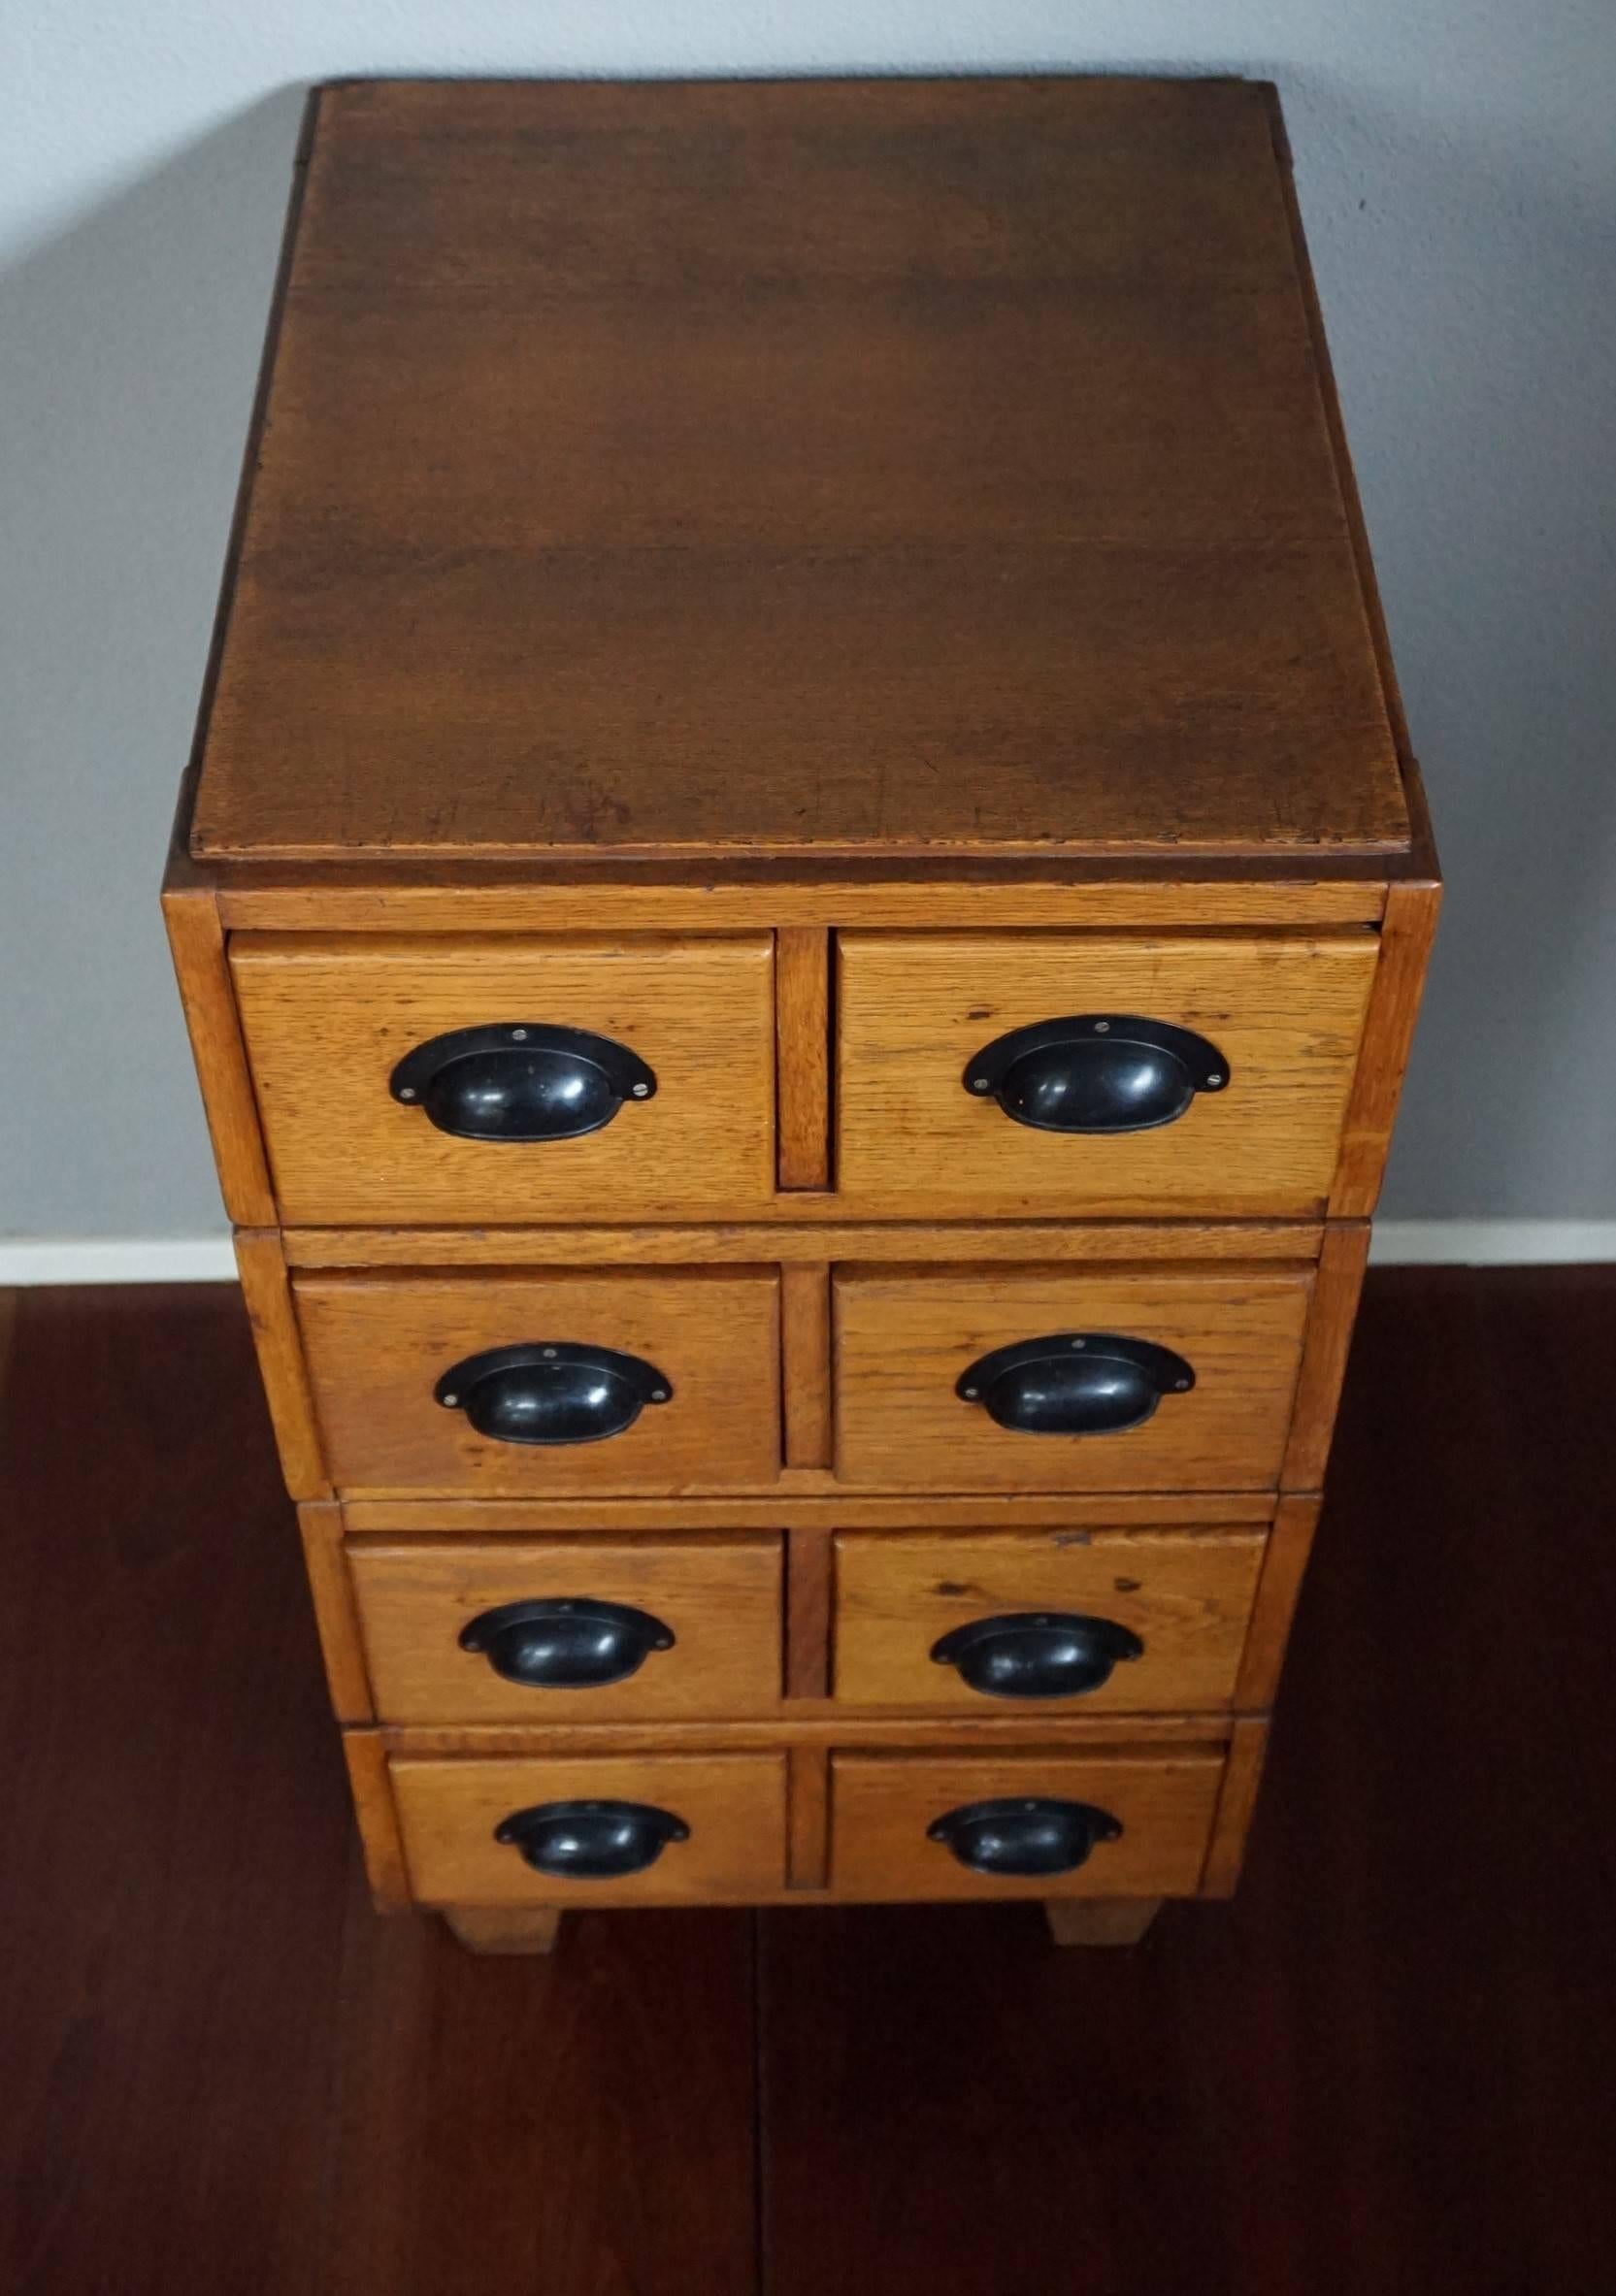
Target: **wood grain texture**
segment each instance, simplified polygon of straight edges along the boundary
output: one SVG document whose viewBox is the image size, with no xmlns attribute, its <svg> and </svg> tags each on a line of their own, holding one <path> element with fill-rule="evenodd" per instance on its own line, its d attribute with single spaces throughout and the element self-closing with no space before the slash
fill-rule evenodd
<svg viewBox="0 0 1616 2296">
<path fill-rule="evenodd" d="M 352 1727 L 344 1730 L 342 1742 L 372 1901 L 378 1913 L 403 1912 L 412 1902 L 412 1892 L 399 1827 L 399 1817 L 382 1737 L 378 1730 Z"/>
<path fill-rule="evenodd" d="M 831 1877 L 835 1887 L 901 1899 L 1092 1897 L 1191 1895 L 1198 1889 L 1223 1770 L 1222 1758 L 1210 1754 L 1088 1756 L 1079 1759 L 1059 1753 L 1006 1756 L 963 1754 L 950 1756 L 839 1754 L 833 1756 Z M 1100 1806 L 1122 1822 L 1120 1838 L 1097 1845 L 1084 1865 L 1064 1876 L 986 1877 L 962 1864 L 944 1844 L 928 1839 L 930 1823 L 958 1806 L 1008 1796 L 1052 1796 Z"/>
<path fill-rule="evenodd" d="M 354 1594 L 345 1549 L 341 1507 L 331 1502 L 304 1502 L 298 1506 L 298 1522 L 333 1711 L 342 1722 L 370 1723 L 377 1719 Z"/>
<path fill-rule="evenodd" d="M 237 1230 L 232 1242 L 287 1492 L 296 1500 L 329 1498 L 332 1489 L 321 1433 L 316 1419 L 280 1238 L 277 1232 Z"/>
<path fill-rule="evenodd" d="M 792 1263 L 779 1269 L 783 1455 L 787 1466 L 829 1466 L 833 1460 L 833 1386 L 829 1266 Z"/>
<path fill-rule="evenodd" d="M 1228 1713 L 1125 1715 L 1039 1714 L 1036 1709 L 973 1717 L 898 1716 L 804 1701 L 782 1708 L 777 1716 L 716 1725 L 708 1722 L 675 1721 L 627 1723 L 433 1725 L 383 1727 L 379 1733 L 388 1752 L 408 1758 L 515 1757 L 710 1752 L 769 1752 L 802 1746 L 876 1748 L 895 1751 L 1066 1751 L 1073 1755 L 1148 1745 L 1200 1752 L 1227 1745 L 1235 1726 Z"/>
<path fill-rule="evenodd" d="M 1270 1707 L 1275 1697 L 1296 1607 L 1310 1555 L 1321 1505 L 1318 1497 L 1290 1495 L 1280 1498 L 1264 1550 L 1262 1567 L 1235 1693 L 1236 1708 L 1247 1713 L 1260 1713 Z"/>
<path fill-rule="evenodd" d="M 1441 887 L 1436 883 L 1409 882 L 1390 886 L 1380 939 L 1380 955 L 1365 1038 L 1364 1054 L 1347 1111 L 1341 1157 L 1329 1208 L 1339 1218 L 1369 1217 L 1378 1198 L 1390 1138 L 1418 1016 L 1441 902 Z"/>
<path fill-rule="evenodd" d="M 773 944 L 766 935 L 702 941 L 445 939 L 235 935 L 229 952 L 282 1217 L 288 1225 L 428 1221 L 469 1224 L 614 1212 L 623 1218 L 764 1204 L 774 1196 Z M 499 1023 L 567 1025 L 627 1044 L 655 1070 L 657 1092 L 642 1103 L 626 1100 L 606 1127 L 577 1138 L 529 1143 L 469 1140 L 436 1130 L 422 1111 L 394 1101 L 387 1087 L 395 1064 L 414 1046 L 451 1031 Z"/>
<path fill-rule="evenodd" d="M 606 899 L 618 931 L 700 934 L 753 929 L 1080 929 L 1304 927 L 1378 923 L 1387 891 L 1378 866 L 1336 864 L 1339 873 L 1314 878 L 1264 869 L 1262 863 L 1211 865 L 981 862 L 972 870 L 934 863 L 881 868 L 845 862 L 805 869 L 730 860 L 693 871 L 689 865 L 639 864 L 626 872 L 604 863 L 525 863 L 520 869 L 442 859 L 430 865 L 377 864 L 337 875 L 318 867 L 210 864 L 225 927 L 275 932 L 563 933 L 597 931 Z"/>
<path fill-rule="evenodd" d="M 827 1261 L 1007 1261 L 1072 1262 L 1208 1259 L 1304 1261 L 1317 1257 L 1325 1228 L 1318 1222 L 1011 1222 L 974 1223 L 924 1221 L 851 1222 L 836 1197 L 779 1197 L 790 1217 L 713 1225 L 455 1229 L 407 1228 L 290 1230 L 282 1240 L 288 1265 L 311 1268 L 474 1266 L 750 1264 L 765 1260 L 822 1268 Z"/>
<path fill-rule="evenodd" d="M 571 1271 L 501 1279 L 298 1277 L 297 1310 L 332 1473 L 346 1492 L 443 1492 L 494 1496 L 767 1482 L 777 1472 L 779 1401 L 776 1283 L 772 1271 L 587 1275 Z M 593 1343 L 641 1357 L 668 1374 L 671 1401 L 644 1407 L 630 1427 L 603 1442 L 552 1448 L 494 1442 L 478 1436 L 462 1410 L 440 1407 L 432 1393 L 441 1374 L 479 1351 L 525 1341 Z"/>
<path fill-rule="evenodd" d="M 274 1225 L 276 1209 L 217 907 L 211 887 L 170 883 L 163 895 L 164 919 L 225 1208 L 234 1223 L 258 1228 Z"/>
<path fill-rule="evenodd" d="M 1077 1697 L 1039 1700 L 1039 1712 L 1220 1708 L 1232 1704 L 1265 1542 L 1259 1531 L 1160 1533 L 1035 1531 L 929 1533 L 841 1532 L 837 1539 L 835 1684 L 839 1698 L 863 1706 L 892 1705 L 979 1715 L 1000 1703 L 968 1687 L 958 1669 L 930 1657 L 938 1639 L 971 1621 L 1005 1614 L 1065 1612 L 1105 1619 L 1135 1632 L 1144 1645 L 1143 1657 L 1115 1665 L 1106 1682 Z"/>
<path fill-rule="evenodd" d="M 1047 1900 L 1044 1909 L 1051 1939 L 1059 1947 L 1130 1946 L 1138 1942 L 1148 1930 L 1161 1908 L 1162 1900 L 1145 1897 L 1133 1899 Z"/>
<path fill-rule="evenodd" d="M 1265 1718 L 1241 1717 L 1237 1719 L 1219 1791 L 1215 1819 L 1201 1886 L 1203 1895 L 1216 1899 L 1234 1896 L 1242 1870 L 1268 1749 L 1270 1727 Z"/>
<path fill-rule="evenodd" d="M 1322 1247 L 1309 1309 L 1306 1333 L 1280 1479 L 1285 1490 L 1313 1492 L 1323 1484 L 1338 1401 L 1354 1329 L 1370 1239 L 1367 1224 L 1344 1224 L 1328 1228 Z"/>
<path fill-rule="evenodd" d="M 784 1885 L 786 1833 L 785 1758 L 764 1754 L 697 1755 L 443 1762 L 392 1757 L 390 1768 L 410 1872 L 417 1901 L 435 1905 L 600 1906 L 731 1900 Z M 669 1810 L 689 1825 L 689 1839 L 667 1844 L 652 1865 L 627 1878 L 568 1884 L 531 1869 L 514 1848 L 495 1841 L 495 1828 L 509 1814 L 548 1800 L 626 1799 Z"/>
<path fill-rule="evenodd" d="M 778 1184 L 782 1191 L 827 1188 L 830 1184 L 830 1145 L 831 939 L 827 932 L 785 927 L 775 935 Z"/>
<path fill-rule="evenodd" d="M 787 1696 L 793 1700 L 825 1698 L 830 1689 L 830 1655 L 834 1600 L 835 1548 L 830 1524 L 797 1524 L 786 1532 L 787 1591 L 785 1685 Z"/>
<path fill-rule="evenodd" d="M 1408 831 L 1262 89 L 1226 81 L 1012 80 L 623 85 L 347 83 L 323 97 L 192 832 L 199 856 L 780 851 L 1398 851 Z"/>
<path fill-rule="evenodd" d="M 940 1216 L 1191 1214 L 1316 1216 L 1329 1195 L 1377 954 L 1372 935 L 1309 938 L 1068 938 L 1052 935 L 853 935 L 839 941 L 838 1174 L 840 1194 L 850 1209 L 925 1210 Z M 1205 1035 L 1227 1059 L 1228 1089 L 1198 1094 L 1178 1120 L 1156 1129 L 1114 1135 L 1064 1134 L 1015 1123 L 992 1096 L 973 1097 L 962 1081 L 969 1060 L 1000 1035 L 1040 1021 L 1095 1013 L 1141 1014 Z"/>
<path fill-rule="evenodd" d="M 993 1274 L 896 1269 L 839 1272 L 835 1285 L 838 1377 L 838 1473 L 850 1484 L 929 1486 L 946 1490 L 1257 1490 L 1275 1482 L 1285 1446 L 1311 1285 L 1306 1271 L 1096 1270 L 1075 1277 L 1011 1265 Z M 954 1392 L 959 1376 L 986 1351 L 1048 1333 L 1133 1333 L 1172 1349 L 1189 1360 L 1197 1380 L 1192 1393 L 1164 1396 L 1150 1420 L 1124 1432 L 1088 1437 L 1035 1436 L 1005 1428 Z"/>
<path fill-rule="evenodd" d="M 717 1718 L 773 1709 L 780 1697 L 781 1542 L 759 1533 L 631 1539 L 584 1538 L 481 1544 L 353 1544 L 347 1557 L 379 1713 L 387 1722 L 571 1722 L 702 1715 Z M 480 1613 L 508 1603 L 541 1599 L 602 1599 L 646 1611 L 673 1632 L 673 1647 L 650 1653 L 631 1676 L 602 1687 L 544 1690 L 504 1679 L 482 1656 L 459 1648 L 460 1629 Z"/>
<path fill-rule="evenodd" d="M 808 1745 L 792 1746 L 787 1755 L 788 1827 L 787 1880 L 789 1887 L 812 1890 L 823 1889 L 827 1879 L 829 1853 L 829 1761 L 825 1748 Z"/>
<path fill-rule="evenodd" d="M 559 1911 L 470 1907 L 442 1909 L 442 1919 L 458 1943 L 472 1952 L 481 1954 L 544 1954 L 552 1952 L 557 1941 L 562 1917 Z"/>
<path fill-rule="evenodd" d="M 1264 1496 L 1238 1492 L 1180 1493 L 912 1493 L 907 1496 L 850 1493 L 832 1485 L 811 1494 L 700 1497 L 573 1497 L 550 1500 L 350 1499 L 344 1502 L 344 1520 L 350 1532 L 435 1536 L 447 1533 L 501 1537 L 530 1531 L 620 1529 L 637 1531 L 774 1528 L 800 1524 L 820 1528 L 851 1526 L 919 1529 L 1047 1526 L 1068 1529 L 1132 1525 L 1153 1529 L 1169 1525 L 1267 1525 L 1272 1503 Z"/>
</svg>

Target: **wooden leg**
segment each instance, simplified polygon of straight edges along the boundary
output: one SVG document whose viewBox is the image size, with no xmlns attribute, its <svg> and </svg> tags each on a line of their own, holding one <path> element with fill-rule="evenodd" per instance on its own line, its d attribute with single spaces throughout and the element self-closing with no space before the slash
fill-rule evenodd
<svg viewBox="0 0 1616 2296">
<path fill-rule="evenodd" d="M 1162 1899 L 1139 1898 L 1136 1899 L 1045 1899 L 1044 1910 L 1054 1942 L 1061 1947 L 1087 1945 L 1134 1945 L 1143 1936 L 1161 1907 Z"/>
<path fill-rule="evenodd" d="M 558 1909 L 534 1910 L 464 1907 L 443 1910 L 443 1919 L 461 1946 L 474 1952 L 488 1954 L 524 1954 L 546 1953 L 553 1948 L 562 1916 Z"/>
</svg>

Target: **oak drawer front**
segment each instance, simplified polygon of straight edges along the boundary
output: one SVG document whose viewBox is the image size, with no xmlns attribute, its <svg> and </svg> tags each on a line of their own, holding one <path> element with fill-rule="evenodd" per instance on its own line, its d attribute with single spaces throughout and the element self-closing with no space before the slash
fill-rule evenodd
<svg viewBox="0 0 1616 2296">
<path fill-rule="evenodd" d="M 957 1273 L 906 1268 L 841 1270 L 835 1281 L 837 1473 L 852 1484 L 954 1490 L 1267 1490 L 1277 1483 L 1300 1361 L 1311 1278 L 1307 1270 L 1048 1273 L 1020 1267 Z M 1058 1431 L 1075 1423 L 1112 1422 L 1130 1411 L 1149 1414 L 1108 1431 Z M 1002 1425 L 997 1411 L 1024 1424 Z"/>
<path fill-rule="evenodd" d="M 838 1180 L 841 1191 L 863 1210 L 926 1209 L 952 1217 L 1139 1213 L 1315 1215 L 1330 1192 L 1377 953 L 1376 936 L 1182 938 L 845 933 L 839 939 Z M 1063 1021 L 1080 1025 L 1029 1039 L 1016 1034 Z M 1040 1129 L 1078 1123 L 1141 1129 Z"/>
<path fill-rule="evenodd" d="M 586 1217 L 597 1222 L 765 1205 L 774 1192 L 773 938 L 757 935 L 707 940 L 234 936 L 229 955 L 280 1214 L 287 1225 L 519 1223 Z M 439 1124 L 508 1127 L 503 1136 L 464 1136 Z"/>
<path fill-rule="evenodd" d="M 1217 1752 L 1075 1756 L 1060 1752 L 988 1755 L 839 1755 L 833 1757 L 831 1885 L 855 1895 L 905 1898 L 1192 1895 L 1200 1887 L 1224 1761 Z"/>
<path fill-rule="evenodd" d="M 780 1694 L 780 1541 L 776 1535 L 694 1535 L 622 1539 L 577 1536 L 483 1545 L 469 1542 L 350 1545 L 348 1556 L 372 1687 L 382 1722 L 521 1722 L 746 1715 L 773 1709 Z"/>
<path fill-rule="evenodd" d="M 412 1895 L 421 1903 L 457 1905 L 668 1903 L 733 1899 L 783 1886 L 785 1853 L 784 1756 L 766 1753 L 468 1759 L 392 1758 L 390 1768 Z"/>
<path fill-rule="evenodd" d="M 779 1468 L 777 1279 L 773 1269 L 449 1277 L 306 1276 L 294 1280 L 294 1296 L 329 1467 L 338 1489 L 352 1494 L 533 1495 L 655 1489 L 668 1492 L 771 1481 Z"/>
<path fill-rule="evenodd" d="M 1219 1531 L 1042 1530 L 942 1533 L 841 1532 L 836 1538 L 835 1690 L 848 1703 L 976 1713 L 1228 1709 L 1232 1703 L 1265 1545 L 1265 1532 L 1255 1528 Z"/>
</svg>

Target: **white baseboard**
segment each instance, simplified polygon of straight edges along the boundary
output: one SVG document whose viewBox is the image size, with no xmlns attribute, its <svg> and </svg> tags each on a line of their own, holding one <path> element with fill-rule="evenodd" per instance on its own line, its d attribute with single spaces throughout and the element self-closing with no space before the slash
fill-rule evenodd
<svg viewBox="0 0 1616 2296">
<path fill-rule="evenodd" d="M 0 1288 L 46 1285 L 235 1281 L 237 1268 L 228 1237 L 0 1239 Z M 1375 1225 L 1371 1260 L 1380 1264 L 1454 1264 L 1558 1263 L 1616 1262 L 1616 1221 L 1490 1220 L 1392 1221 Z"/>
<path fill-rule="evenodd" d="M 1616 1221 L 1482 1219 L 1478 1220 L 1381 1221 L 1374 1225 L 1370 1256 L 1372 1264 L 1550 1264 L 1616 1262 Z"/>
<path fill-rule="evenodd" d="M 229 1236 L 181 1238 L 111 1238 L 29 1239 L 0 1237 L 0 1287 L 218 1281 L 236 1281 L 237 1269 Z"/>
</svg>

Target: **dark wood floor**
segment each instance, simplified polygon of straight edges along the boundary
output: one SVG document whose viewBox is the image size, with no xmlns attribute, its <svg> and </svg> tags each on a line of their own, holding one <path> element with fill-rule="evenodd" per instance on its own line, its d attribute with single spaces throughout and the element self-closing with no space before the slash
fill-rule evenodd
<svg viewBox="0 0 1616 2296">
<path fill-rule="evenodd" d="M 9 2296 L 1590 2296 L 1612 2285 L 1616 2145 L 1616 1517 L 1610 1498 L 1616 1270 L 1382 1271 L 1369 1285 L 1322 1540 L 1299 1626 L 1247 1881 L 1233 1906 L 1171 1908 L 1134 1952 L 1055 1952 L 1032 1908 L 580 1916 L 549 1962 L 475 1960 L 426 1919 L 376 1920 L 364 1896 L 299 1568 L 236 1296 L 221 1290 L 36 1293 L 14 1303 L 0 1519 L 2 2286 Z"/>
</svg>

